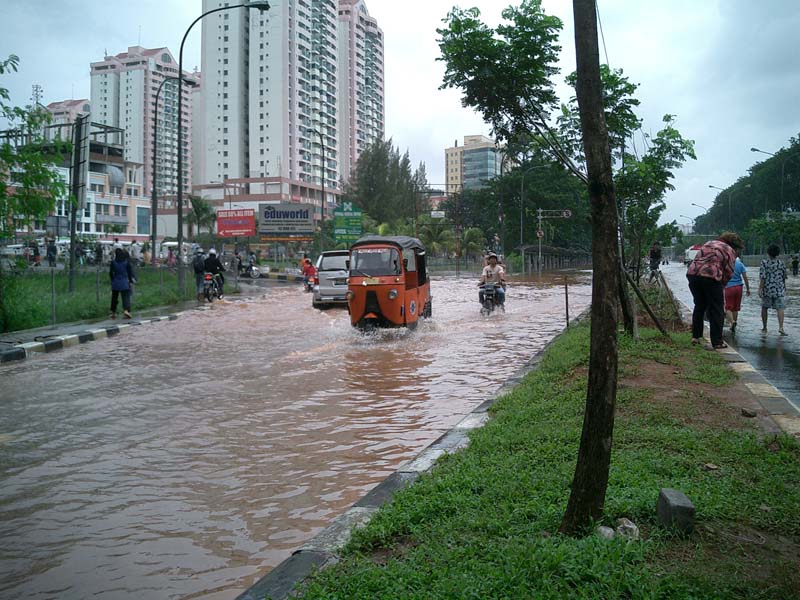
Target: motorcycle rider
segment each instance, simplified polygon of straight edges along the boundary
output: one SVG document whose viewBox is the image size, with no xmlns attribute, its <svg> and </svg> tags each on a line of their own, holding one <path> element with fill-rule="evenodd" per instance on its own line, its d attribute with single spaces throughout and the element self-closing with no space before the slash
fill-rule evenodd
<svg viewBox="0 0 800 600">
<path fill-rule="evenodd" d="M 214 276 L 219 276 L 219 298 L 221 299 L 223 295 L 224 277 L 223 273 L 225 269 L 218 257 L 214 248 L 208 250 L 208 256 L 205 260 L 204 264 L 205 272 L 210 273 Z"/>
<path fill-rule="evenodd" d="M 309 258 L 304 258 L 304 264 L 303 262 L 302 272 L 304 279 L 304 286 L 307 291 L 311 291 L 313 285 L 312 281 L 316 274 L 316 269 Z"/>
<path fill-rule="evenodd" d="M 195 249 L 195 255 L 192 262 L 192 265 L 195 277 L 197 299 L 202 302 L 203 298 L 203 292 L 205 268 L 205 260 L 202 248 L 198 246 Z"/>
<path fill-rule="evenodd" d="M 490 284 L 496 286 L 498 302 L 500 306 L 504 306 L 505 298 L 505 289 L 506 285 L 504 268 L 498 264 L 498 259 L 497 254 L 493 252 L 489 252 L 486 258 L 487 264 L 483 270 L 477 285 L 481 288 L 479 292 L 479 300 L 482 305 L 484 301 L 484 285 Z"/>
</svg>

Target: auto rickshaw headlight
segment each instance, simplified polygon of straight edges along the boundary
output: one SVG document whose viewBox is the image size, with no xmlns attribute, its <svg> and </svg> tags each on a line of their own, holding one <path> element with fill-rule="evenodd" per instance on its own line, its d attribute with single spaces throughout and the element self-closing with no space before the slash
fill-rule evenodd
<svg viewBox="0 0 800 600">
<path fill-rule="evenodd" d="M 346 294 L 346 297 L 348 301 L 353 300 L 355 296 L 354 292 L 352 290 L 348 290 Z"/>
<path fill-rule="evenodd" d="M 388 293 L 388 297 L 390 300 L 394 300 L 398 297 L 398 293 L 397 289 L 390 289 Z"/>
</svg>

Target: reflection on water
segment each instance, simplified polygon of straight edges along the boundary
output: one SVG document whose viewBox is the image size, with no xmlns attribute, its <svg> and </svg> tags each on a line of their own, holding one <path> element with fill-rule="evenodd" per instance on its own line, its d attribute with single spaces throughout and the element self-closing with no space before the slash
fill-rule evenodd
<svg viewBox="0 0 800 600">
<path fill-rule="evenodd" d="M 0 541 L 0 598 L 233 598 L 403 463 L 456 423 L 467 412 L 494 393 L 501 383 L 564 326 L 562 277 L 552 282 L 545 277 L 541 282 L 516 282 L 509 288 L 507 313 L 480 318 L 475 280 L 433 280 L 434 318 L 413 331 L 393 330 L 366 336 L 352 329 L 345 311 L 315 311 L 308 296 L 295 287 L 275 288 L 262 298 L 216 304 L 211 311 L 187 313 L 175 322 L 142 327 L 118 337 L 0 367 Z M 570 308 L 576 313 L 589 302 L 588 275 L 572 277 Z"/>
<path fill-rule="evenodd" d="M 800 278 L 789 276 L 787 283 L 785 326 L 788 337 L 779 336 L 776 311 L 768 310 L 768 333 L 761 333 L 761 300 L 756 293 L 758 288 L 758 267 L 748 267 L 748 274 L 752 294 L 742 298 L 742 309 L 738 317 L 738 324 L 735 338 L 731 338 L 729 330 L 725 327 L 724 335 L 726 342 L 730 344 L 765 377 L 796 405 L 800 407 Z M 673 264 L 665 268 L 665 274 L 675 295 L 691 309 L 694 303 L 685 276 L 686 268 L 678 264 Z M 709 328 L 706 324 L 706 335 Z"/>
</svg>

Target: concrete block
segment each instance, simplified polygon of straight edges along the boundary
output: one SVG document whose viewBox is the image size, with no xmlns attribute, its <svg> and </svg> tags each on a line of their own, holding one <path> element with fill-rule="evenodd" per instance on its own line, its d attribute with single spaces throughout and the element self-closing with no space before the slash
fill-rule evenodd
<svg viewBox="0 0 800 600">
<path fill-rule="evenodd" d="M 90 332 L 84 332 L 80 333 L 77 335 L 79 343 L 83 344 L 87 342 L 92 341 L 95 339 L 93 332 L 89 331 Z"/>
<path fill-rule="evenodd" d="M 55 350 L 59 350 L 63 349 L 63 341 L 58 338 L 53 339 L 48 339 L 44 341 L 45 352 L 50 352 Z"/>
<path fill-rule="evenodd" d="M 481 427 L 489 420 L 489 415 L 484 412 L 483 413 L 473 414 L 469 414 L 456 425 L 456 428 L 461 429 L 473 429 Z"/>
<path fill-rule="evenodd" d="M 94 329 L 89 331 L 92 335 L 94 340 L 97 340 L 102 339 L 107 337 L 107 330 L 105 329 Z"/>
<path fill-rule="evenodd" d="M 3 348 L 0 352 L 0 363 L 2 363 L 25 359 L 27 355 L 25 349 L 20 347 L 13 347 L 11 348 Z"/>
<path fill-rule="evenodd" d="M 400 472 L 415 472 L 420 473 L 425 472 L 431 469 L 438 458 L 439 458 L 446 453 L 446 449 L 442 448 L 429 448 L 420 454 L 412 461 L 400 468 Z"/>
<path fill-rule="evenodd" d="M 76 335 L 66 335 L 64 336 L 60 336 L 64 347 L 70 347 L 79 344 L 79 337 Z"/>
<path fill-rule="evenodd" d="M 665 528 L 677 530 L 684 533 L 692 533 L 694 526 L 694 517 L 695 507 L 685 494 L 678 490 L 663 488 L 660 492 L 657 504 L 657 513 L 659 521 Z"/>
<path fill-rule="evenodd" d="M 26 352 L 26 356 L 30 356 L 31 353 L 36 352 L 45 352 L 45 345 L 41 342 L 28 342 L 17 346 L 18 348 L 22 348 Z"/>
</svg>

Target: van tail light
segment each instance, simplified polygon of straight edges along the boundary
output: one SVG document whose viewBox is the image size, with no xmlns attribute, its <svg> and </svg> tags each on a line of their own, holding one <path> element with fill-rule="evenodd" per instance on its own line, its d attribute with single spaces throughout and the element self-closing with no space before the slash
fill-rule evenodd
<svg viewBox="0 0 800 600">
<path fill-rule="evenodd" d="M 204 277 L 205 281 L 210 281 L 212 279 L 212 275 L 210 273 L 206 273 Z"/>
<path fill-rule="evenodd" d="M 312 284 L 314 285 L 318 285 L 319 283 L 319 278 L 318 276 L 314 276 L 312 279 Z"/>
</svg>

